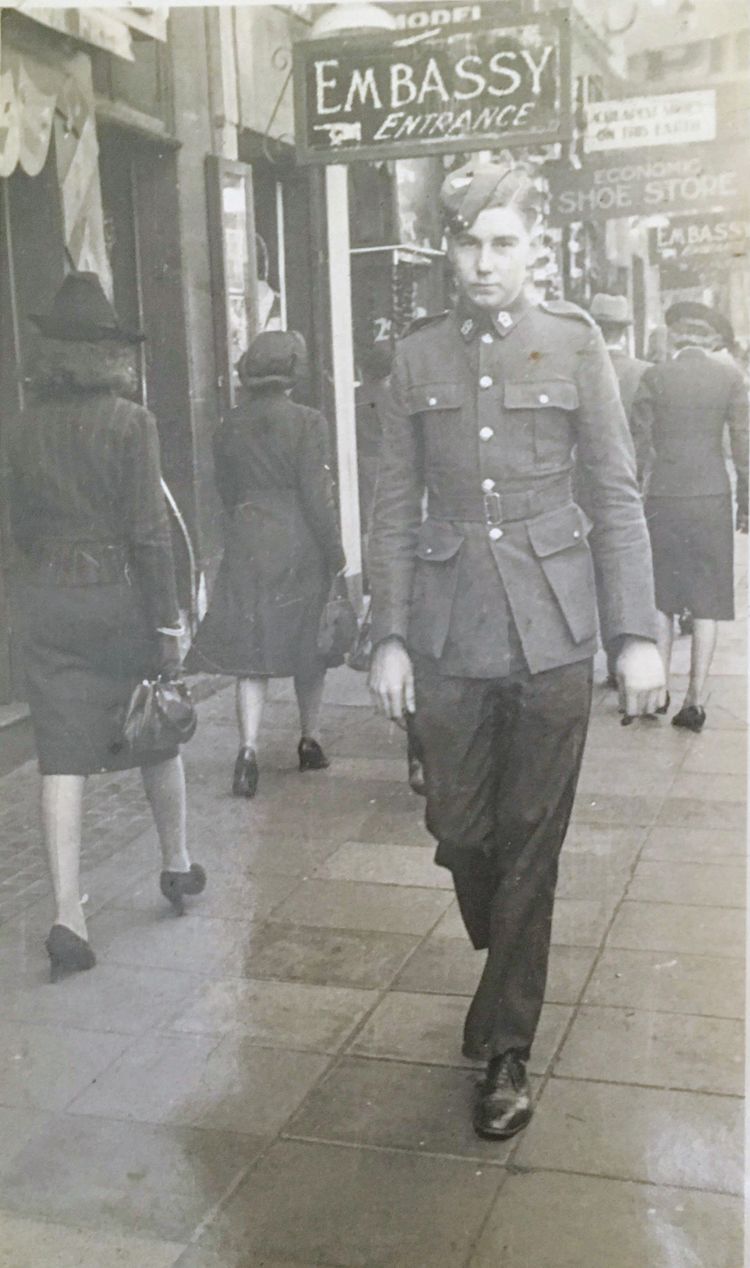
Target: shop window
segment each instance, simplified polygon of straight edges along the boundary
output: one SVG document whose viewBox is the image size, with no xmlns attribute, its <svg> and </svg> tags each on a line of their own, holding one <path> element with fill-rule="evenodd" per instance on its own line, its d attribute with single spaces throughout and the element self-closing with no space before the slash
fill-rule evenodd
<svg viewBox="0 0 750 1268">
<path fill-rule="evenodd" d="M 285 197 L 284 184 L 270 165 L 255 163 L 253 167 L 253 202 L 255 218 L 255 231 L 257 278 L 258 330 L 287 329 L 286 239 L 285 228 Z"/>
<path fill-rule="evenodd" d="M 224 408 L 233 408 L 236 402 L 238 383 L 236 364 L 258 327 L 257 251 L 253 195 L 252 169 L 245 164 L 208 156 L 207 161 L 209 232 L 212 266 L 212 286 L 219 389 Z"/>
</svg>

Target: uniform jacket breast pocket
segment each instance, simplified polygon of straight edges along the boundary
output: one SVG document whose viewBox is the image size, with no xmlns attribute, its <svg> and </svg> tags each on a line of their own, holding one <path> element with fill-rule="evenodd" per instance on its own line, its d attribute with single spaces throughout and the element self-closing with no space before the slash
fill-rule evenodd
<svg viewBox="0 0 750 1268">
<path fill-rule="evenodd" d="M 561 610 L 574 641 L 579 644 L 595 637 L 597 628 L 595 580 L 593 562 L 587 539 L 592 525 L 588 518 L 578 506 L 572 503 L 543 514 L 528 522 L 526 526 L 530 544 Z"/>
<path fill-rule="evenodd" d="M 420 527 L 415 554 L 416 567 L 412 597 L 409 643 L 412 650 L 434 657 L 440 657 L 447 637 L 456 588 L 460 553 L 465 537 L 452 523 L 428 518 Z"/>
<path fill-rule="evenodd" d="M 428 417 L 428 421 L 436 421 L 442 413 L 460 410 L 463 403 L 464 392 L 461 384 L 453 381 L 442 381 L 415 384 L 408 388 L 407 395 L 408 410 L 411 415 L 424 414 Z"/>
<path fill-rule="evenodd" d="M 577 385 L 571 380 L 553 379 L 528 382 L 506 382 L 504 390 L 504 404 L 507 411 L 520 411 L 518 416 L 524 429 L 531 431 L 535 464 L 539 467 L 554 469 L 567 465 L 570 460 L 574 440 L 573 418 L 579 403 Z"/>
<path fill-rule="evenodd" d="M 435 381 L 412 385 L 407 391 L 407 408 L 415 423 L 419 424 L 424 445 L 427 473 L 436 473 L 460 470 L 466 460 L 461 424 L 464 389 L 462 385 L 455 381 Z"/>
</svg>

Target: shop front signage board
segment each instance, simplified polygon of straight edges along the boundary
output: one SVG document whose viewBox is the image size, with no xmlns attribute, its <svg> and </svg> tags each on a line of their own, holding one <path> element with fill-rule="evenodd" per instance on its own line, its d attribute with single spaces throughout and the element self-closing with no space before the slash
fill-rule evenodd
<svg viewBox="0 0 750 1268">
<path fill-rule="evenodd" d="M 729 143 L 681 146 L 670 150 L 647 150 L 587 157 L 583 168 L 575 169 L 568 163 L 551 163 L 544 169 L 550 184 L 550 205 L 549 224 L 562 227 L 573 222 L 602 220 L 632 216 L 667 215 L 750 207 L 750 192 L 746 177 L 746 155 L 741 145 Z"/>
<path fill-rule="evenodd" d="M 585 150 L 588 154 L 659 146 L 712 141 L 716 135 L 716 95 L 713 89 L 703 90 L 589 103 L 586 107 Z"/>
<path fill-rule="evenodd" d="M 508 19 L 461 27 L 447 26 L 422 33 L 379 30 L 352 36 L 342 32 L 296 44 L 294 52 L 295 109 L 298 156 L 302 162 L 339 163 L 362 159 L 393 158 L 560 141 L 570 138 L 570 56 L 569 27 L 564 10 L 510 23 Z"/>
<path fill-rule="evenodd" d="M 699 264 L 706 261 L 712 264 L 722 261 L 729 264 L 736 259 L 747 259 L 750 248 L 750 210 L 747 215 L 718 213 L 670 218 L 669 223 L 651 229 L 649 237 L 649 255 L 652 263 L 662 264 L 666 261 Z"/>
</svg>

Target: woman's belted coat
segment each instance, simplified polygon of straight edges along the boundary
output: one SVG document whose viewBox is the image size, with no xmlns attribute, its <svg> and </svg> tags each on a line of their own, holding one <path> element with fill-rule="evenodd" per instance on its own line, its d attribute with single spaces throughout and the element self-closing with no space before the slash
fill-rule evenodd
<svg viewBox="0 0 750 1268">
<path fill-rule="evenodd" d="M 187 670 L 246 676 L 292 676 L 315 669 L 317 630 L 332 576 L 344 566 L 328 456 L 327 424 L 320 413 L 290 401 L 280 388 L 250 392 L 221 426 L 215 442 L 216 481 L 227 515 L 226 546 L 209 607 L 187 659 Z"/>
</svg>

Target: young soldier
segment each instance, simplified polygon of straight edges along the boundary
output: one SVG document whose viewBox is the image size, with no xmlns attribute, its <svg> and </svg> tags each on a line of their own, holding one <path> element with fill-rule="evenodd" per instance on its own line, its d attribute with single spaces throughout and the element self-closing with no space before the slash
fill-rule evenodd
<svg viewBox="0 0 750 1268">
<path fill-rule="evenodd" d="M 523 295 L 538 196 L 527 174 L 508 166 L 471 164 L 448 175 L 441 193 L 459 298 L 454 310 L 418 323 L 397 348 L 384 428 L 370 551 L 374 645 L 371 687 L 379 709 L 393 720 L 414 712 L 414 727 L 424 749 L 428 828 L 438 841 L 436 862 L 451 870 L 462 915 L 474 947 L 488 949 L 486 965 L 465 1023 L 463 1053 L 489 1063 L 473 1121 L 479 1135 L 505 1139 L 520 1130 L 532 1116 L 526 1067 L 544 995 L 558 857 L 571 811 L 587 728 L 597 633 L 595 566 L 598 574 L 603 641 L 617 650 L 622 708 L 630 715 L 654 712 L 664 701 L 664 672 L 655 644 L 656 622 L 649 541 L 635 478 L 632 446 L 610 360 L 600 334 L 586 313 L 563 301 L 535 306 Z M 571 499 L 573 447 L 588 470 L 593 524 Z M 424 488 L 428 491 L 428 518 L 420 522 Z"/>
</svg>

